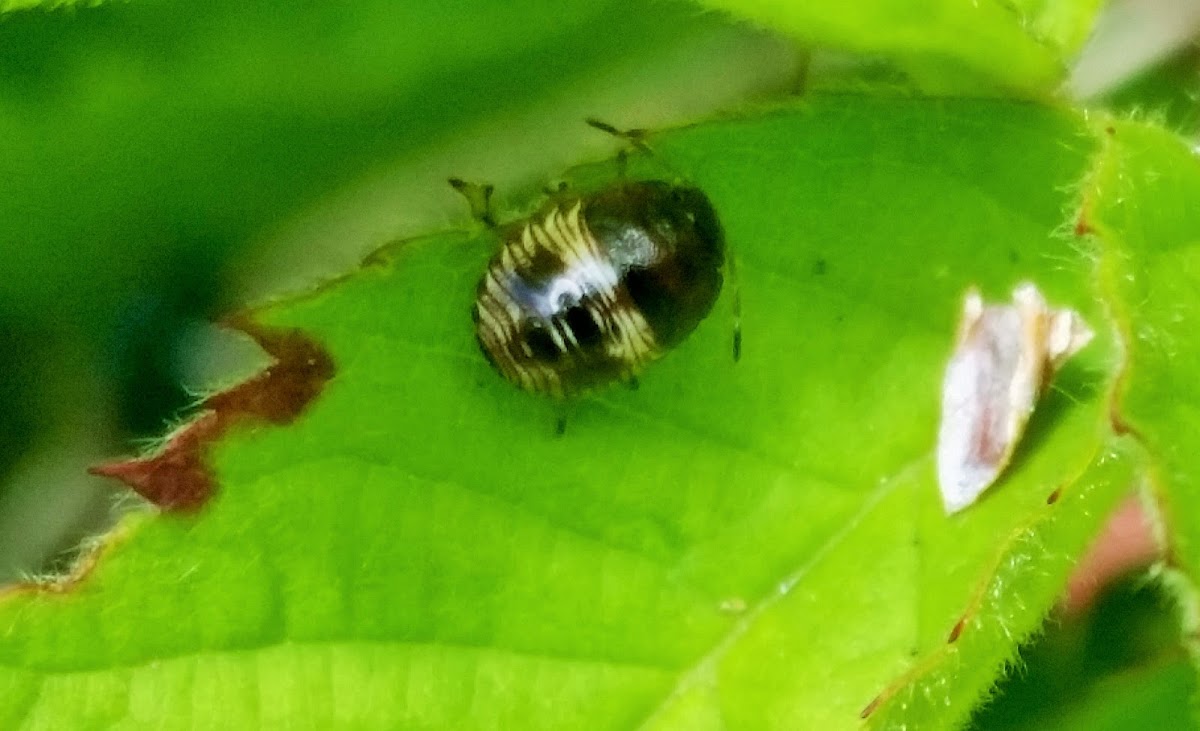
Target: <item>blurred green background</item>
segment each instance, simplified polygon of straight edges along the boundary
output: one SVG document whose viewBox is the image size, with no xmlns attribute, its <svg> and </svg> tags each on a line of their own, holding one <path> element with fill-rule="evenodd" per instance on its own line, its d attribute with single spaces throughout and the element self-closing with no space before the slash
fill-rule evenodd
<svg viewBox="0 0 1200 731">
<path fill-rule="evenodd" d="M 907 83 L 887 62 L 808 48 L 682 2 L 564 1 L 548 14 L 544 2 L 295 2 L 286 7 L 222 0 L 196 4 L 137 1 L 0 13 L 0 584 L 63 565 L 79 542 L 136 501 L 118 486 L 86 475 L 87 466 L 152 443 L 195 399 L 194 390 L 233 382 L 263 363 L 255 347 L 210 323 L 224 312 L 351 270 L 362 256 L 388 241 L 466 219 L 465 206 L 443 182 L 450 175 L 493 182 L 503 193 L 537 187 L 572 162 L 611 154 L 616 143 L 581 124 L 591 115 L 624 127 L 670 125 L 819 86 Z M 1161 590 L 1131 578 L 1082 616 L 1056 619 L 1026 655 L 1028 664 L 977 717 L 977 728 L 1129 728 L 1154 708 L 1181 708 L 1193 681 Z M 1071 75 L 1066 92 L 1091 103 L 1150 116 L 1194 136 L 1200 125 L 1200 12 L 1196 3 L 1132 0 L 1111 7 Z M 1122 702 L 1120 712 L 1089 716 L 1097 699 Z M 1154 728 L 1185 728 L 1166 718 Z"/>
</svg>

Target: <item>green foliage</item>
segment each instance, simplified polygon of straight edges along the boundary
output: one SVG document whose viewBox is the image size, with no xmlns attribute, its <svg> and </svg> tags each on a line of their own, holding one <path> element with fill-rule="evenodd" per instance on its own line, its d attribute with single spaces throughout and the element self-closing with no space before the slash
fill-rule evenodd
<svg viewBox="0 0 1200 731">
<path fill-rule="evenodd" d="M 1106 143 L 1089 180 L 1085 203 L 1089 220 L 1105 244 L 1102 262 L 1106 286 L 1114 303 L 1112 315 L 1127 350 L 1128 364 L 1117 408 L 1130 429 L 1138 434 L 1156 457 L 1151 477 L 1154 495 L 1163 510 L 1163 529 L 1168 531 L 1175 560 L 1188 577 L 1195 577 L 1200 565 L 1200 511 L 1195 510 L 1200 498 L 1200 386 L 1194 374 L 1200 359 L 1200 345 L 1192 325 L 1200 315 L 1200 189 L 1200 158 L 1179 138 L 1154 126 L 1116 121 L 1105 128 Z M 1189 616 L 1188 631 L 1190 635 L 1198 617 Z M 1194 599 L 1184 600 L 1194 616 Z"/>
<path fill-rule="evenodd" d="M 1196 675 L 1181 646 L 1177 609 L 1160 585 L 1147 582 L 1143 576 L 1120 581 L 1083 614 L 1057 613 L 1048 625 L 1046 634 L 1021 653 L 1026 666 L 1001 683 L 997 698 L 983 707 L 969 727 L 974 731 L 1139 731 L 1152 728 L 1188 730 L 1200 727 L 1186 712 L 1190 696 L 1195 693 Z"/>
<path fill-rule="evenodd" d="M 57 9 L 76 5 L 87 6 L 93 6 L 99 4 L 100 0 L 1 0 L 0 5 L 0 13 L 23 10 L 29 10 L 37 8 L 46 9 Z"/>
<path fill-rule="evenodd" d="M 688 342 L 645 377 L 640 391 L 608 390 L 574 404 L 565 437 L 554 437 L 554 408 L 504 384 L 477 353 L 467 317 L 479 271 L 496 244 L 491 234 L 450 233 L 397 245 L 386 265 L 260 315 L 271 326 L 301 328 L 329 347 L 339 371 L 310 413 L 292 428 L 245 431 L 223 441 L 214 458 L 222 492 L 200 518 L 145 521 L 88 577 L 86 594 L 15 596 L 4 606 L 6 689 L 11 720 L 101 724 L 120 718 L 132 698 L 173 698 L 211 660 L 231 677 L 186 722 L 256 725 L 298 712 L 316 728 L 333 723 L 478 728 L 519 724 L 524 727 L 701 728 L 721 721 L 738 728 L 851 727 L 874 695 L 887 693 L 871 722 L 946 726 L 963 721 L 1020 638 L 1035 630 L 1081 550 L 1130 479 L 1130 449 L 1108 433 L 1106 396 L 1117 355 L 1107 332 L 1066 372 L 1035 423 L 1032 444 L 1003 485 L 978 507 L 945 519 L 931 476 L 939 378 L 962 291 L 972 283 L 1001 296 L 1019 279 L 1034 277 L 1050 297 L 1102 322 L 1085 255 L 1057 232 L 1091 148 L 1072 115 L 1012 103 L 832 97 L 655 137 L 649 169 L 665 166 L 702 186 L 718 206 L 740 264 L 746 343 L 742 363 L 730 359 L 728 297 Z M 174 705 L 157 701 L 134 715 L 170 726 Z M 312 697 L 309 675 L 334 672 L 336 692 Z M 243 697 L 264 671 L 272 684 Z M 952 647 L 946 637 L 962 618 L 963 633 Z M 407 685 L 410 695 L 380 694 Z"/>
<path fill-rule="evenodd" d="M 649 135 L 653 156 L 631 159 L 631 176 L 683 178 L 703 188 L 719 210 L 739 273 L 697 332 L 630 390 L 614 386 L 569 404 L 566 434 L 554 434 L 558 407 L 506 385 L 477 351 L 469 316 L 476 282 L 498 239 L 473 224 L 394 243 L 349 277 L 257 311 L 259 323 L 304 333 L 329 351 L 337 372 L 300 419 L 288 427 L 243 424 L 204 453 L 220 488 L 198 515 L 134 513 L 123 521 L 83 579 L 14 589 L 0 598 L 0 727 L 57 728 L 834 729 L 961 728 L 1042 625 L 1073 567 L 1116 503 L 1142 481 L 1160 502 L 1181 569 L 1178 596 L 1189 607 L 1197 554 L 1197 348 L 1200 164 L 1181 140 L 1144 122 L 1091 121 L 1061 105 L 969 96 L 1046 97 L 1088 29 L 1095 2 L 878 2 L 825 9 L 759 1 L 718 4 L 806 42 L 889 60 L 921 89 L 957 90 L 960 96 L 824 95 L 744 109 L 723 119 Z M 147 50 L 189 46 L 138 85 L 84 35 L 61 68 L 0 79 L 24 96 L 1 118 L 0 218 L 11 241 L 35 241 L 0 280 L 0 306 L 18 320 L 57 322 L 89 300 L 100 328 L 110 327 L 122 278 L 159 255 L 162 229 L 226 249 L 370 168 L 380 156 L 411 157 L 479 122 L 641 61 L 722 20 L 683 4 L 570 3 L 550 15 L 536 2 L 487 7 L 419 3 L 314 6 L 293 16 L 231 3 L 212 9 L 186 7 L 131 44 Z M 975 507 L 946 518 L 932 478 L 940 381 L 965 289 L 1003 300 L 1024 279 L 1093 324 L 1098 337 L 1055 378 L 1007 475 Z M 1122 684 L 1111 707 L 1082 707 L 1079 728 L 1189 692 L 1194 671 L 1176 658 L 1142 685 Z M 33 30 L 50 48 L 66 16 L 21 13 L 0 19 L 0 34 Z M 84 188 L 65 224 L 22 212 L 50 207 L 79 181 L 79 168 L 114 185 Z M 568 172 L 581 192 L 612 182 L 616 168 L 609 161 Z M 741 363 L 730 356 L 734 286 L 741 292 L 745 340 Z M 132 2 L 86 11 L 149 18 L 160 9 Z M 176 24 L 190 13 L 222 22 Z"/>
<path fill-rule="evenodd" d="M 1142 117 L 1148 117 L 1184 135 L 1195 137 L 1200 130 L 1200 44 L 1186 47 L 1151 68 L 1139 73 L 1118 88 L 1105 95 L 1103 102 L 1106 107 Z"/>
<path fill-rule="evenodd" d="M 909 71 L 927 87 L 953 87 L 959 90 L 991 84 L 1027 94 L 1043 93 L 1053 88 L 1063 75 L 1063 59 L 1073 55 L 1086 37 L 1100 3 L 1096 0 L 1022 0 L 1015 2 L 984 0 L 966 3 L 955 0 L 872 0 L 865 2 L 790 2 L 786 0 L 705 0 L 708 5 L 723 8 L 787 33 L 809 46 L 851 49 L 860 53 L 884 54 Z"/>
</svg>

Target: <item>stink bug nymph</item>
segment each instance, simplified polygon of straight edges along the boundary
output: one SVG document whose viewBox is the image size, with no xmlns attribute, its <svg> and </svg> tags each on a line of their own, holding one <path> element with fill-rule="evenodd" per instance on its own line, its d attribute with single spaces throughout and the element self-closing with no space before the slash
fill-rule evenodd
<svg viewBox="0 0 1200 731">
<path fill-rule="evenodd" d="M 533 217 L 501 228 L 502 246 L 490 261 L 478 285 L 473 315 L 478 342 L 487 359 L 506 379 L 523 389 L 562 398 L 616 381 L 630 382 L 648 365 L 685 339 L 710 312 L 722 287 L 725 252 L 724 232 L 709 198 L 697 188 L 654 180 L 620 182 L 590 195 L 559 195 Z"/>
</svg>

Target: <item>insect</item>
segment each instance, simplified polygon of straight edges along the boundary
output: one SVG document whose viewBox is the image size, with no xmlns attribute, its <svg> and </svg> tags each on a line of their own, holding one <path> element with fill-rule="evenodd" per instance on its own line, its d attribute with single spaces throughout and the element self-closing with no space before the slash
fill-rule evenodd
<svg viewBox="0 0 1200 731">
<path fill-rule="evenodd" d="M 946 513 L 955 513 L 974 503 L 1007 467 L 1040 396 L 1063 364 L 1091 341 L 1095 334 L 1078 313 L 1071 309 L 1051 307 L 1036 286 L 1026 281 L 1014 289 L 1011 304 L 985 304 L 979 291 L 972 287 L 965 298 L 956 347 L 946 369 L 943 384 L 943 409 L 937 447 L 938 482 Z"/>
<path fill-rule="evenodd" d="M 501 228 L 502 246 L 488 264 L 478 284 L 473 314 L 478 342 L 487 359 L 503 377 L 524 390 L 563 398 L 614 382 L 632 382 L 644 368 L 684 340 L 711 311 L 722 287 L 726 258 L 724 232 L 711 202 L 699 188 L 656 180 L 620 182 L 590 195 L 558 195 L 533 217 Z M 740 349 L 740 332 L 734 328 L 735 359 Z M 465 183 L 452 179 L 452 185 L 470 196 Z M 478 216 L 487 224 L 486 199 L 490 189 L 484 188 L 485 213 Z"/>
</svg>

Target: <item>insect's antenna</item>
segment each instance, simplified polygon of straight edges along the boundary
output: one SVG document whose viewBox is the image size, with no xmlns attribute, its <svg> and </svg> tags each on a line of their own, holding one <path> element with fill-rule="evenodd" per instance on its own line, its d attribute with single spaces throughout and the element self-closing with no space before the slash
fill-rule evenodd
<svg viewBox="0 0 1200 731">
<path fill-rule="evenodd" d="M 626 141 L 639 151 L 649 155 L 654 155 L 653 151 L 646 142 L 648 131 L 640 128 L 621 130 L 612 125 L 595 118 L 588 118 L 584 121 L 590 126 L 618 138 Z"/>
<path fill-rule="evenodd" d="M 595 118 L 588 118 L 584 121 L 590 126 L 629 143 L 635 149 L 649 156 L 654 156 L 654 151 L 646 144 L 647 130 L 637 129 L 621 130 L 612 125 Z M 623 148 L 618 151 L 617 157 L 618 179 L 626 179 L 628 151 Z"/>
<path fill-rule="evenodd" d="M 491 197 L 494 191 L 494 186 L 490 184 L 482 184 L 472 183 L 456 177 L 447 179 L 452 188 L 462 195 L 467 201 L 471 211 L 471 215 L 486 226 L 493 229 L 497 227 L 497 222 L 491 208 Z"/>
<path fill-rule="evenodd" d="M 681 175 L 669 162 L 657 155 L 647 142 L 650 131 L 643 128 L 637 128 L 622 130 L 610 124 L 595 118 L 588 118 L 584 121 L 590 126 L 629 143 L 635 150 L 654 158 L 657 164 L 668 170 L 679 180 L 685 180 L 686 176 Z M 626 173 L 628 152 L 623 147 L 618 153 L 617 159 L 618 177 L 624 180 Z"/>
</svg>

